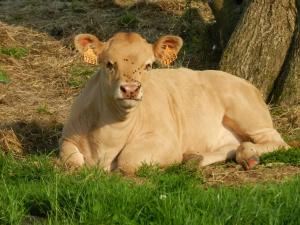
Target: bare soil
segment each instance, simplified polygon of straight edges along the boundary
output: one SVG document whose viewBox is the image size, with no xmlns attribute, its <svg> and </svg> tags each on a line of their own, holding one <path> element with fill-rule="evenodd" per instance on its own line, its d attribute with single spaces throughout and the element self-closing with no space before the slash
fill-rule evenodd
<svg viewBox="0 0 300 225">
<path fill-rule="evenodd" d="M 129 9 L 115 5 L 110 1 L 101 0 L 87 1 L 50 1 L 32 0 L 16 1 L 2 0 L 0 4 L 0 47 L 20 47 L 28 49 L 28 55 L 20 59 L 0 54 L 0 70 L 8 74 L 11 81 L 8 85 L 0 83 L 0 148 L 5 151 L 12 151 L 16 154 L 37 154 L 57 151 L 59 138 L 63 124 L 68 115 L 70 107 L 75 96 L 80 92 L 80 88 L 73 88 L 69 83 L 72 68 L 79 66 L 88 67 L 82 63 L 80 56 L 73 49 L 72 38 L 79 33 L 94 33 L 104 40 L 119 31 L 135 31 L 140 33 L 150 41 L 155 41 L 160 35 L 172 33 L 183 36 L 186 44 L 179 59 L 180 65 L 198 69 L 206 69 L 215 68 L 219 55 L 211 49 L 215 43 L 212 35 L 208 41 L 208 34 L 212 31 L 214 18 L 209 7 L 206 3 L 198 3 L 189 8 L 179 0 L 180 4 L 175 4 L 169 1 L 156 1 L 156 3 L 140 4 L 133 6 Z M 243 172 L 237 164 L 210 166 L 203 170 L 208 183 L 215 184 L 224 183 L 233 184 L 263 182 L 267 180 L 280 180 L 292 175 L 299 173 L 300 168 L 285 165 L 268 167 L 260 166 L 254 171 Z M 287 109 L 276 107 L 273 110 L 275 126 L 290 140 L 300 137 L 300 107 L 296 107 Z M 185 18 L 186 16 L 194 22 L 187 25 Z M 206 39 L 194 39 L 198 35 L 203 35 Z M 207 29 L 205 33 L 201 33 L 203 27 Z M 199 48 L 194 48 L 203 41 Z"/>
</svg>

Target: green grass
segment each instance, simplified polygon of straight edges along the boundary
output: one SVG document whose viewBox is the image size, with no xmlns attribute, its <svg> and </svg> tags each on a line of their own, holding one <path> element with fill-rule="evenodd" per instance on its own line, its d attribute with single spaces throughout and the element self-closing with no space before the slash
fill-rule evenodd
<svg viewBox="0 0 300 225">
<path fill-rule="evenodd" d="M 264 164 L 275 162 L 278 162 L 292 165 L 296 166 L 300 166 L 300 149 L 298 148 L 290 148 L 292 149 L 284 150 L 280 150 L 266 154 L 262 155 L 260 158 L 261 163 Z"/>
<path fill-rule="evenodd" d="M 43 155 L 37 156 L 29 156 L 24 159 L 14 159 L 11 155 L 0 155 L 0 169 L 1 173 L 0 190 L 0 224 L 23 224 L 27 221 L 37 224 L 125 224 L 172 224 L 177 225 L 189 224 L 300 224 L 300 177 L 295 177 L 282 183 L 276 184 L 272 183 L 238 187 L 223 187 L 213 188 L 202 186 L 203 180 L 200 172 L 190 165 L 174 165 L 163 171 L 155 167 L 143 166 L 137 174 L 141 182 L 136 182 L 130 179 L 126 179 L 118 173 L 108 174 L 100 170 L 94 169 L 85 169 L 71 174 L 54 167 L 50 161 L 52 157 Z"/>
<path fill-rule="evenodd" d="M 3 55 L 7 55 L 14 58 L 19 59 L 23 58 L 28 55 L 29 51 L 28 49 L 20 47 L 1 47 L 0 45 L 0 56 L 1 54 Z"/>
<path fill-rule="evenodd" d="M 0 70 L 0 83 L 2 83 L 6 84 L 10 83 L 10 80 L 6 72 L 2 70 Z"/>
<path fill-rule="evenodd" d="M 49 109 L 47 105 L 46 104 L 42 104 L 38 106 L 36 110 L 38 112 L 36 113 L 42 114 L 46 114 L 51 115 L 52 114 Z"/>
<path fill-rule="evenodd" d="M 75 66 L 71 68 L 70 73 L 70 77 L 68 83 L 70 87 L 75 88 L 80 88 L 84 86 L 84 85 L 87 81 L 92 75 L 95 71 L 95 68 L 88 66 Z"/>
</svg>

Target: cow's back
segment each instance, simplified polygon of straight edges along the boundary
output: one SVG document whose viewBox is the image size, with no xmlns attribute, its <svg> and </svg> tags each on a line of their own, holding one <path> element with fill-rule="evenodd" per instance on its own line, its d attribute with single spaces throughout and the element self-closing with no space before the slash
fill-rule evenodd
<svg viewBox="0 0 300 225">
<path fill-rule="evenodd" d="M 224 72 L 211 70 L 207 71 L 195 71 L 183 68 L 178 69 L 165 69 L 153 70 L 149 78 L 149 82 L 145 87 L 145 101 L 149 112 L 153 109 L 161 113 L 150 113 L 152 118 L 149 118 L 150 122 L 153 118 L 153 115 L 157 115 L 157 120 L 167 120 L 160 123 L 170 124 L 176 132 L 181 142 L 181 147 L 188 151 L 193 151 L 196 149 L 203 151 L 213 149 L 215 145 L 220 145 L 216 142 L 224 133 L 224 126 L 223 122 L 224 116 L 228 102 L 233 98 L 248 98 L 250 94 L 256 99 L 258 92 L 251 84 L 244 80 Z"/>
</svg>

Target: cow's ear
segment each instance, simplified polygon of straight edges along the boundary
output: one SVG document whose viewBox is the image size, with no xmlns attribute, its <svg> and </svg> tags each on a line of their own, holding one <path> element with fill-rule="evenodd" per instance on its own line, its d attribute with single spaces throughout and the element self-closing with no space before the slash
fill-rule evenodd
<svg viewBox="0 0 300 225">
<path fill-rule="evenodd" d="M 182 39 L 178 36 L 164 36 L 160 38 L 154 43 L 153 48 L 154 54 L 157 60 L 158 60 L 164 65 L 170 65 L 177 57 L 177 55 L 181 48 L 183 44 L 183 43 Z"/>
<path fill-rule="evenodd" d="M 105 42 L 101 42 L 96 36 L 89 34 L 80 34 L 74 37 L 76 38 L 74 40 L 75 48 L 83 55 L 85 63 L 86 62 L 92 64 L 97 64 L 98 62 L 99 55 L 101 54 L 104 48 L 105 44 Z"/>
</svg>

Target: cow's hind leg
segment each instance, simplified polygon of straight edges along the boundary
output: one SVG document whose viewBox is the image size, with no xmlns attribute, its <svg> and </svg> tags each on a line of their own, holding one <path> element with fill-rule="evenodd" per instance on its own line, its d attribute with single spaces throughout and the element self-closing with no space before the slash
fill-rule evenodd
<svg viewBox="0 0 300 225">
<path fill-rule="evenodd" d="M 68 141 L 63 141 L 61 145 L 61 149 L 59 154 L 60 160 L 60 162 L 69 167 L 73 168 L 77 168 L 83 166 L 85 162 L 84 157 L 82 154 L 74 144 Z"/>
<path fill-rule="evenodd" d="M 244 141 L 239 147 L 236 153 L 236 161 L 241 164 L 246 163 L 245 169 L 252 169 L 258 162 L 258 157 L 263 153 L 270 152 L 283 147 L 287 148 L 288 146 L 281 137 L 279 133 L 274 129 L 270 113 L 259 92 L 252 88 L 247 94 L 247 96 L 243 95 L 238 95 L 227 101 L 226 106 L 227 110 L 224 117 L 224 124 L 229 127 L 241 137 L 243 137 Z"/>
<path fill-rule="evenodd" d="M 283 140 L 278 132 L 274 129 L 270 128 L 256 134 L 252 134 L 250 139 L 254 141 L 252 142 L 243 142 L 239 147 L 237 150 L 236 155 L 236 160 L 238 163 L 243 165 L 245 169 L 251 169 L 256 165 L 259 163 L 259 157 L 261 154 L 271 152 L 278 149 L 283 148 L 289 148 L 289 147 Z"/>
<path fill-rule="evenodd" d="M 235 158 L 236 151 L 239 145 L 235 144 L 229 144 L 224 146 L 220 147 L 212 152 L 205 152 L 197 154 L 195 153 L 187 153 L 183 154 L 183 161 L 186 162 L 191 160 L 196 161 L 199 163 L 199 167 L 203 167 L 212 164 L 220 162 L 224 162 Z"/>
</svg>

